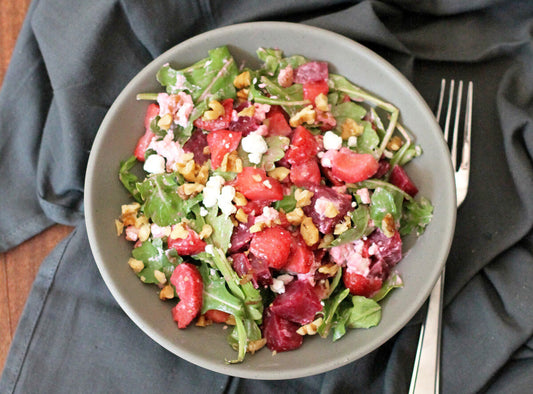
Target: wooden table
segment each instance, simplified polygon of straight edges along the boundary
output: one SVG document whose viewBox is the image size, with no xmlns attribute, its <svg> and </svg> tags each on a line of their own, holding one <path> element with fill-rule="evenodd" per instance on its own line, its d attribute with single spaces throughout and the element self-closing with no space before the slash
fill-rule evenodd
<svg viewBox="0 0 533 394">
<path fill-rule="evenodd" d="M 4 365 L 15 330 L 36 274 L 42 261 L 46 257 L 56 244 L 71 232 L 72 228 L 61 225 L 56 225 L 9 251 L 0 254 L 0 371 L 3 370 Z M 19 32 L 31 0 L 0 0 L 0 83 L 2 82 Z"/>
</svg>

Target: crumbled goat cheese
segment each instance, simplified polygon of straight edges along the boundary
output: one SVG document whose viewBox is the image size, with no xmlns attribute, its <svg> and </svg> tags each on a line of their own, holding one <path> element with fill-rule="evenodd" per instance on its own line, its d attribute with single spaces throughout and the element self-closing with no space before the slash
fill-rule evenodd
<svg viewBox="0 0 533 394">
<path fill-rule="evenodd" d="M 165 158 L 157 154 L 152 154 L 146 158 L 143 168 L 146 172 L 153 174 L 160 174 L 165 172 Z"/>
<path fill-rule="evenodd" d="M 333 132 L 331 131 L 327 131 L 324 135 L 323 141 L 324 147 L 327 150 L 337 150 L 341 148 L 342 146 L 342 138 Z"/>
<path fill-rule="evenodd" d="M 221 176 L 217 175 L 209 178 L 203 190 L 203 204 L 206 208 L 210 208 L 216 205 L 220 192 L 221 188 L 225 181 Z"/>
<path fill-rule="evenodd" d="M 261 162 L 262 155 L 267 152 L 268 146 L 264 138 L 257 133 L 253 132 L 241 139 L 241 145 L 244 151 L 248 153 L 249 159 L 251 163 L 258 164 Z"/>
</svg>

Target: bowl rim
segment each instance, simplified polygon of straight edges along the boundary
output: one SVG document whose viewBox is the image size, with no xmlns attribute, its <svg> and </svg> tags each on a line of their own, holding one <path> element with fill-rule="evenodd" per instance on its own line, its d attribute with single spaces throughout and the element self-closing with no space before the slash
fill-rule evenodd
<svg viewBox="0 0 533 394">
<path fill-rule="evenodd" d="M 128 96 L 130 88 L 143 79 L 146 71 L 161 63 L 161 59 L 170 58 L 171 54 L 183 47 L 197 43 L 226 32 L 243 32 L 253 28 L 278 29 L 286 28 L 323 35 L 342 42 L 376 62 L 408 89 L 413 98 L 424 111 L 432 115 L 430 108 L 417 90 L 405 76 L 385 59 L 357 41 L 323 28 L 299 23 L 272 21 L 263 21 L 233 24 L 204 32 L 181 42 L 165 51 L 147 64 L 125 85 L 107 112 L 96 134 L 89 157 L 84 185 L 84 196 L 85 218 L 90 247 L 100 273 L 112 295 L 125 313 L 140 329 L 156 342 L 177 356 L 192 363 L 215 372 L 238 377 L 268 380 L 291 379 L 319 374 L 340 367 L 358 359 L 378 348 L 401 330 L 424 304 L 430 293 L 445 263 L 452 244 L 456 218 L 455 186 L 451 162 L 442 164 L 448 167 L 445 181 L 450 188 L 449 206 L 444 208 L 451 213 L 446 224 L 450 231 L 442 236 L 439 263 L 435 265 L 426 287 L 420 292 L 423 296 L 419 297 L 397 326 L 386 328 L 380 340 L 362 349 L 354 356 L 341 358 L 334 364 L 301 367 L 297 366 L 289 370 L 281 370 L 277 373 L 254 370 L 238 366 L 246 364 L 232 365 L 221 364 L 218 360 L 208 360 L 191 353 L 178 351 L 174 343 L 150 329 L 129 305 L 125 296 L 118 290 L 111 277 L 100 249 L 96 230 L 97 225 L 92 214 L 94 210 L 92 185 L 96 179 L 95 169 L 98 154 L 104 141 L 104 133 L 112 119 L 114 111 L 122 105 Z M 441 130 L 435 119 L 434 126 Z M 442 138 L 442 147 L 446 144 Z"/>
</svg>

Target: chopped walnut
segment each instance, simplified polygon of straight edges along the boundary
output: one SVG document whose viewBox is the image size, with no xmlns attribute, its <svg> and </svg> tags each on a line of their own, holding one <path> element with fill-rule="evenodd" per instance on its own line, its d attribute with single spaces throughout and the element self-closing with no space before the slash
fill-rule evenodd
<svg viewBox="0 0 533 394">
<path fill-rule="evenodd" d="M 238 89 L 242 89 L 250 86 L 251 82 L 251 76 L 249 71 L 246 71 L 242 72 L 234 78 L 233 85 Z"/>
<path fill-rule="evenodd" d="M 311 204 L 311 198 L 313 197 L 314 193 L 308 190 L 304 189 L 296 189 L 294 195 L 294 196 L 296 200 L 296 207 L 303 207 L 307 206 Z"/>
<path fill-rule="evenodd" d="M 296 332 L 300 335 L 314 335 L 318 332 L 318 328 L 319 328 L 323 321 L 323 319 L 324 318 L 320 317 L 315 320 L 311 322 L 300 327 Z"/>
<path fill-rule="evenodd" d="M 306 244 L 309 246 L 315 245 L 319 240 L 319 232 L 317 228 L 310 217 L 305 217 L 302 221 L 300 227 L 300 232 Z"/>
<path fill-rule="evenodd" d="M 359 136 L 363 134 L 364 129 L 363 125 L 362 125 L 358 123 L 354 120 L 350 118 L 348 118 L 342 123 L 341 128 L 341 138 L 344 140 L 348 140 L 350 136 L 355 136 L 355 137 Z"/>
<path fill-rule="evenodd" d="M 316 119 L 316 113 L 312 105 L 308 105 L 301 110 L 290 118 L 289 122 L 290 126 L 294 128 L 305 123 L 310 124 L 314 124 Z"/>
<path fill-rule="evenodd" d="M 205 111 L 202 117 L 205 120 L 214 120 L 225 114 L 225 110 L 223 105 L 218 101 L 216 100 L 212 100 L 214 101 L 210 101 L 208 105 L 211 110 L 209 110 Z"/>
</svg>

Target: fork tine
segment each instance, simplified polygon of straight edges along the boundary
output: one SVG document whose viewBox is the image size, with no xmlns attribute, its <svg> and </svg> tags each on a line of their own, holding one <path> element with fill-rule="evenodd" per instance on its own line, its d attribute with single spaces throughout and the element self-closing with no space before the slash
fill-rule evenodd
<svg viewBox="0 0 533 394">
<path fill-rule="evenodd" d="M 451 80 L 450 83 L 449 97 L 447 111 L 445 122 L 444 133 L 444 138 L 446 142 L 448 142 L 449 136 L 449 129 L 452 111 L 453 101 L 453 97 L 455 84 L 455 80 Z"/>
<path fill-rule="evenodd" d="M 460 169 L 468 171 L 470 166 L 470 151 L 471 129 L 472 117 L 473 95 L 473 83 L 471 80 L 468 85 L 467 93 L 466 106 L 465 120 L 463 141 L 462 156 L 460 167 Z"/>
<path fill-rule="evenodd" d="M 459 123 L 461 110 L 462 98 L 463 84 L 463 80 L 459 81 L 459 85 L 457 90 L 456 109 L 453 132 L 452 140 L 451 153 L 451 158 L 454 169 L 456 168 L 457 158 L 457 145 L 459 130 Z"/>
</svg>

